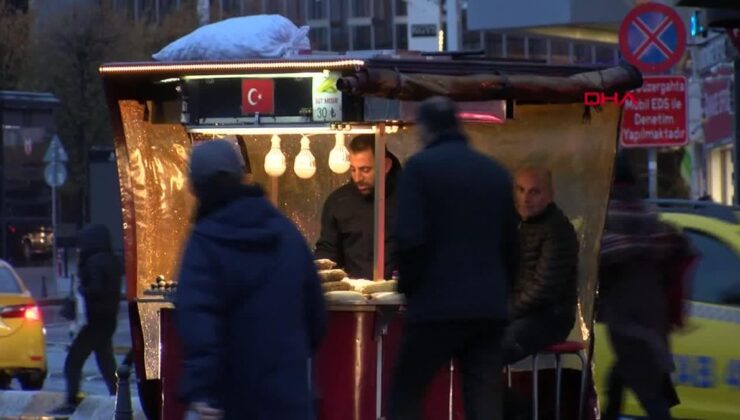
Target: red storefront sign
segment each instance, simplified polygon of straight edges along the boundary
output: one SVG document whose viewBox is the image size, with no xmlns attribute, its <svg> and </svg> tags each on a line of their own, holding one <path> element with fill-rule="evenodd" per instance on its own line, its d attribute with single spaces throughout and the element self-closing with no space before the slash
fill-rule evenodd
<svg viewBox="0 0 740 420">
<path fill-rule="evenodd" d="M 246 115 L 258 113 L 271 115 L 274 114 L 274 81 L 270 79 L 244 79 L 242 82 L 242 114 Z"/>
<path fill-rule="evenodd" d="M 733 137 L 733 111 L 731 107 L 731 75 L 720 75 L 716 77 L 709 77 L 704 80 L 702 88 L 702 94 L 704 102 L 704 117 L 703 126 L 705 143 L 709 144 Z"/>
<path fill-rule="evenodd" d="M 644 76 L 643 86 L 639 89 L 631 92 L 634 100 L 624 102 L 620 138 L 621 144 L 625 147 L 650 147 L 683 146 L 688 142 L 687 123 L 687 87 L 686 78 L 682 76 Z"/>
</svg>

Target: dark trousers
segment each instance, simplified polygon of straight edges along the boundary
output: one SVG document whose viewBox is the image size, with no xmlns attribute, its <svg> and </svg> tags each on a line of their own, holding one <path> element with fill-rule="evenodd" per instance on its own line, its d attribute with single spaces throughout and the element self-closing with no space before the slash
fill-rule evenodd
<svg viewBox="0 0 740 420">
<path fill-rule="evenodd" d="M 432 322 L 407 325 L 394 373 L 392 389 L 389 395 L 390 420 L 413 420 L 422 419 L 422 403 L 429 385 L 440 369 L 454 359 L 458 362 L 462 373 L 464 406 L 466 420 L 500 420 L 502 415 L 501 389 L 502 383 L 501 339 L 503 331 L 503 323 L 489 320 L 461 320 L 457 321 Z"/>
<path fill-rule="evenodd" d="M 67 403 L 75 403 L 80 387 L 82 371 L 85 362 L 92 352 L 95 352 L 96 359 L 99 370 L 111 395 L 116 395 L 116 362 L 113 351 L 112 339 L 115 332 L 117 321 L 116 317 L 107 316 L 103 319 L 98 319 L 94 316 L 90 316 L 87 324 L 79 332 L 72 343 L 66 358 L 64 370 L 67 387 Z"/>
<path fill-rule="evenodd" d="M 623 398 L 625 386 L 623 379 L 620 375 L 618 366 L 614 365 L 611 369 L 608 379 L 607 400 L 605 409 L 601 420 L 619 420 L 623 402 Z M 671 420 L 669 399 L 663 398 L 657 398 L 652 400 L 644 400 L 640 399 L 640 403 L 645 411 L 650 420 Z"/>
<path fill-rule="evenodd" d="M 503 340 L 503 364 L 512 364 L 534 354 L 548 346 L 566 340 L 574 324 L 574 319 L 570 316 L 556 316 L 551 313 L 541 313 L 513 320 L 506 328 Z"/>
</svg>

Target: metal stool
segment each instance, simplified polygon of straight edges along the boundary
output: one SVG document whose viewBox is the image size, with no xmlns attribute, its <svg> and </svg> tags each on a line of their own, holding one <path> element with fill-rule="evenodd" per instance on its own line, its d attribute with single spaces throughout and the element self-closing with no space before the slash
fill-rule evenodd
<svg viewBox="0 0 740 420">
<path fill-rule="evenodd" d="M 560 356 L 571 354 L 577 356 L 581 363 L 581 379 L 578 408 L 578 419 L 581 420 L 582 416 L 587 374 L 587 368 L 586 359 L 583 353 L 585 346 L 582 342 L 566 341 L 549 346 L 532 356 L 533 410 L 533 419 L 538 420 L 538 356 L 550 354 L 555 357 L 556 367 L 556 386 L 555 419 L 560 420 L 561 375 L 562 373 Z"/>
</svg>

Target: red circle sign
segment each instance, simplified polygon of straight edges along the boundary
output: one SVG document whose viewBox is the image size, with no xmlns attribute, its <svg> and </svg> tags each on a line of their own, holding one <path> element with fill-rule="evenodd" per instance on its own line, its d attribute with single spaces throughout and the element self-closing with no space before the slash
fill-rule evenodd
<svg viewBox="0 0 740 420">
<path fill-rule="evenodd" d="M 681 18 L 673 8 L 659 3 L 648 3 L 633 8 L 625 17 L 620 25 L 619 36 L 620 51 L 625 59 L 642 71 L 648 73 L 657 73 L 667 71 L 679 61 L 685 52 L 686 42 L 686 30 Z"/>
</svg>

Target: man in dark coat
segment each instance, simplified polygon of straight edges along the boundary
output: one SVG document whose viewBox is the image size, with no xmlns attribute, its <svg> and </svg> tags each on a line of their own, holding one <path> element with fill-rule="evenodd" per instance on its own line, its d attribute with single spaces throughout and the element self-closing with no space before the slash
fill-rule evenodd
<svg viewBox="0 0 740 420">
<path fill-rule="evenodd" d="M 331 193 L 325 202 L 321 218 L 321 233 L 316 245 L 315 255 L 317 259 L 330 259 L 347 272 L 351 278 L 373 279 L 374 241 L 374 210 L 375 144 L 373 135 L 359 135 L 349 142 L 351 181 Z M 400 161 L 392 154 L 386 151 L 385 165 L 386 177 L 386 201 L 385 226 L 391 227 L 395 221 L 396 197 L 396 184 L 401 171 Z M 396 262 L 395 241 L 387 233 L 385 241 L 385 267 L 384 278 L 389 279 L 397 268 Z"/>
<path fill-rule="evenodd" d="M 463 379 L 465 418 L 472 419 L 501 419 L 501 337 L 507 318 L 508 287 L 516 275 L 517 253 L 517 218 L 513 203 L 511 179 L 503 166 L 470 148 L 457 120 L 455 104 L 448 99 L 437 96 L 420 104 L 417 120 L 420 136 L 427 147 L 408 161 L 401 179 L 396 234 L 398 239 L 400 272 L 399 289 L 407 298 L 407 325 L 394 374 L 390 402 L 391 420 L 420 419 L 421 402 L 434 375 L 453 358 L 459 361 Z"/>
<path fill-rule="evenodd" d="M 116 394 L 116 363 L 113 350 L 112 339 L 116 329 L 122 286 L 122 269 L 117 256 L 113 253 L 109 231 L 106 226 L 97 224 L 85 227 L 78 235 L 79 258 L 78 273 L 80 282 L 79 291 L 83 298 L 86 310 L 86 323 L 72 342 L 65 363 L 64 372 L 67 385 L 66 404 L 54 411 L 55 414 L 69 414 L 75 411 L 83 366 L 90 354 L 94 351 L 98 367 L 111 395 Z"/>
<path fill-rule="evenodd" d="M 635 191 L 635 179 L 626 157 L 620 153 L 615 170 L 615 177 L 600 256 L 600 316 L 605 323 L 616 358 L 609 380 L 609 401 L 603 417 L 608 420 L 618 419 L 623 385 L 629 387 L 635 394 L 651 420 L 670 418 L 670 407 L 679 403 L 670 375 L 674 368 L 668 338 L 670 327 L 667 294 L 668 280 L 664 274 L 679 260 L 690 254 L 688 243 L 675 229 L 659 221 L 657 212 L 642 202 Z"/>
<path fill-rule="evenodd" d="M 195 224 L 183 254 L 175 303 L 178 332 L 183 342 L 183 366 L 181 382 L 181 397 L 203 419 L 217 418 L 267 420 L 313 419 L 313 398 L 310 384 L 309 359 L 317 348 L 325 328 L 324 298 L 311 253 L 297 228 L 266 200 L 260 187 L 242 184 L 243 166 L 233 145 L 226 141 L 214 140 L 194 147 L 190 163 L 191 186 L 199 202 Z"/>
<path fill-rule="evenodd" d="M 515 197 L 517 210 L 521 218 L 520 231 L 520 259 L 519 274 L 510 297 L 510 310 L 511 324 L 507 327 L 504 342 L 504 363 L 510 364 L 529 356 L 549 345 L 565 340 L 573 327 L 575 320 L 577 293 L 578 242 L 572 225 L 569 220 L 553 201 L 554 197 L 551 172 L 543 168 L 530 167 L 520 169 L 515 176 Z"/>
</svg>

